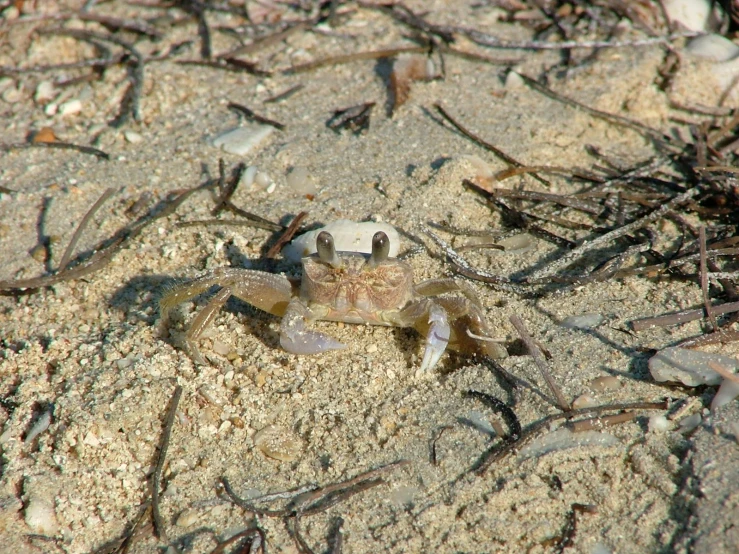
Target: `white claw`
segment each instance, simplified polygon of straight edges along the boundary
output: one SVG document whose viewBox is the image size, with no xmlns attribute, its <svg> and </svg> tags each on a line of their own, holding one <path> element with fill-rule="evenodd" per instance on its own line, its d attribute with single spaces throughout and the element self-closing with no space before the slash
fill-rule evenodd
<svg viewBox="0 0 739 554">
<path fill-rule="evenodd" d="M 433 370 L 442 355 L 446 349 L 450 336 L 450 327 L 447 318 L 446 312 L 439 306 L 432 306 L 429 311 L 429 320 L 430 326 L 426 340 L 426 347 L 421 365 L 417 373 L 420 374 Z"/>
<path fill-rule="evenodd" d="M 283 319 L 281 326 L 280 341 L 282 348 L 288 352 L 301 355 L 316 354 L 326 351 L 343 349 L 347 346 L 328 335 L 318 332 L 308 330 L 305 325 L 305 321 L 303 315 L 293 314 L 287 314 Z"/>
</svg>

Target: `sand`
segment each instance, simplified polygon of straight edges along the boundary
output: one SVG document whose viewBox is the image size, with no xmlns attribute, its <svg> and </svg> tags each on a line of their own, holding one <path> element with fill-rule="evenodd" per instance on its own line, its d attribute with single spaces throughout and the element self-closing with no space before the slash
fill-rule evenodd
<svg viewBox="0 0 739 554">
<path fill-rule="evenodd" d="M 282 519 L 256 516 L 219 498 L 217 484 L 225 475 L 240 495 L 255 496 L 309 484 L 328 485 L 401 459 L 410 463 L 383 474 L 384 483 L 299 522 L 301 535 L 314 551 L 325 552 L 341 517 L 344 552 L 548 552 L 568 524 L 573 503 L 595 505 L 594 513 L 580 513 L 570 552 L 738 552 L 737 402 L 708 417 L 705 409 L 714 389 L 703 390 L 686 413 L 706 416 L 694 431 L 650 432 L 647 419 L 658 412 L 640 411 L 634 421 L 608 429 L 616 444 L 583 446 L 526 459 L 513 454 L 494 464 L 483 476 L 466 473 L 492 441 L 490 423 L 499 416 L 462 393 L 473 388 L 510 402 L 524 426 L 558 411 L 535 391 L 549 392 L 507 318 L 515 313 L 551 355 L 550 369 L 568 401 L 587 393 L 600 403 L 686 399 L 692 392 L 655 385 L 645 366 L 651 352 L 700 333 L 700 323 L 626 333 L 631 320 L 701 305 L 701 287 L 690 281 L 628 277 L 534 300 L 472 282 L 496 336 L 506 340 L 511 355 L 501 365 L 532 387 L 506 390 L 484 362 L 445 355 L 433 376 L 416 377 L 424 341 L 414 331 L 320 322 L 315 326 L 349 345 L 346 350 L 307 357 L 290 356 L 279 348 L 279 319 L 231 300 L 198 345 L 210 364 L 197 367 L 181 346 L 181 333 L 205 299 L 183 304 L 173 315 L 173 335 L 158 332 L 158 299 L 174 285 L 203 271 L 233 265 L 297 275 L 298 267 L 262 259 L 278 234 L 245 226 L 180 226 L 180 222 L 209 219 L 214 196 L 206 191 L 195 194 L 172 215 L 151 225 L 98 272 L 26 294 L 0 296 L 0 552 L 92 552 L 121 538 L 147 499 L 166 412 L 177 384 L 183 389 L 164 468 L 161 510 L 168 541 L 156 539 L 148 527 L 132 542 L 129 552 L 154 552 L 167 544 L 184 552 L 210 552 L 220 539 L 258 522 L 272 552 L 298 552 Z M 76 70 L 25 74 L 0 84 L 20 90 L 0 103 L 5 143 L 24 142 L 29 132 L 50 125 L 59 138 L 108 151 L 110 161 L 67 150 L 15 149 L 0 156 L 0 185 L 16 192 L 0 194 L 0 279 L 31 278 L 57 266 L 79 220 L 107 187 L 116 191 L 82 234 L 78 252 L 85 252 L 132 219 L 128 209 L 146 192 L 153 202 L 217 176 L 219 157 L 229 169 L 244 161 L 274 178 L 275 191 L 238 189 L 232 201 L 247 211 L 284 224 L 304 210 L 310 226 L 341 219 L 385 221 L 420 239 L 430 250 L 409 255 L 417 281 L 454 274 L 423 229 L 430 222 L 486 231 L 503 228 L 501 216 L 460 183 L 476 172 L 461 156 L 478 155 L 496 172 L 507 165 L 442 123 L 432 105 L 438 102 L 472 130 L 524 164 L 590 168 L 597 163 L 584 149 L 589 144 L 630 166 L 656 153 L 643 136 L 566 107 L 506 77 L 504 67 L 446 56 L 446 78 L 413 84 L 408 101 L 391 115 L 387 114 L 389 61 L 362 61 L 295 75 L 257 76 L 165 61 L 147 64 L 141 104 L 142 121 L 110 128 L 127 85 L 125 68 L 110 67 L 101 79 L 60 88 L 58 103 L 80 99 L 79 113 L 49 115 L 33 95 L 39 82 L 80 75 Z M 705 63 L 685 58 L 669 95 L 653 85 L 664 52 L 655 46 L 607 50 L 565 75 L 550 74 L 550 87 L 585 104 L 688 138 L 686 126 L 671 120 L 670 100 L 714 105 L 720 92 Z M 335 28 L 296 33 L 252 56 L 263 68 L 282 67 L 340 54 L 407 45 L 407 29 L 376 11 L 358 10 Z M 27 34 L 40 23 L 1 22 L 0 66 L 65 63 L 96 55 L 92 47 L 70 38 Z M 473 26 L 513 41 L 532 37 L 521 25 L 496 21 L 502 12 L 482 3 L 408 2 L 437 23 Z M 227 103 L 237 102 L 286 125 L 244 157 L 213 148 L 208 139 L 240 124 Z M 479 250 L 464 253 L 473 265 L 500 276 L 524 276 L 562 254 L 554 245 L 535 239 L 526 253 Z M 376 101 L 368 133 L 333 132 L 325 126 L 335 109 Z M 560 60 L 557 52 L 475 50 L 488 56 L 518 60 L 516 70 L 535 77 Z M 196 40 L 183 57 L 199 57 L 195 22 L 167 27 L 163 43 L 138 38 L 137 47 L 149 55 L 179 41 Z M 565 194 L 582 186 L 552 176 L 549 190 L 529 177 L 515 177 L 502 185 Z M 306 167 L 318 191 L 309 198 L 286 186 L 285 174 L 295 166 Z M 183 14 L 107 3 L 95 9 L 119 17 Z M 557 324 L 567 316 L 600 313 L 604 323 L 591 330 L 567 329 Z M 31 441 L 24 440 L 39 415 L 53 411 L 50 427 Z M 659 222 L 660 247 L 675 243 L 680 233 L 673 223 Z M 238 45 L 228 34 L 213 32 L 213 51 L 224 52 Z M 592 380 L 609 375 L 618 378 L 618 389 L 595 391 Z M 237 25 L 236 16 L 208 14 L 210 27 Z M 300 83 L 305 88 L 283 101 L 264 104 L 265 100 Z M 71 21 L 65 26 L 105 32 L 100 23 Z M 270 458 L 257 444 L 266 436 L 277 443 Z M 52 236 L 49 261 L 33 249 Z M 739 348 L 732 343 L 719 351 L 735 357 Z M 453 245 L 465 241 L 440 232 Z M 415 246 L 406 238 L 401 252 Z"/>
</svg>

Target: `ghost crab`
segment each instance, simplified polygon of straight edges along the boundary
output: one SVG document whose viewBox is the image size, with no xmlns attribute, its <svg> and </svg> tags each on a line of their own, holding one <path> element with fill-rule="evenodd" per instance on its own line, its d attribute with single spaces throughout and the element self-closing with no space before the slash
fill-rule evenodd
<svg viewBox="0 0 739 554">
<path fill-rule="evenodd" d="M 284 276 L 250 269 L 224 268 L 211 272 L 173 289 L 160 302 L 162 324 L 166 329 L 169 311 L 178 304 L 190 299 L 216 285 L 222 287 L 196 316 L 186 332 L 186 342 L 195 361 L 204 364 L 195 343 L 231 295 L 269 313 L 281 317 L 280 344 L 286 351 L 295 354 L 315 354 L 329 350 L 342 349 L 346 346 L 326 334 L 309 329 L 306 324 L 319 320 L 413 328 L 426 337 L 426 345 L 419 372 L 427 372 L 434 368 L 447 347 L 464 352 L 500 358 L 506 355 L 505 348 L 492 341 L 479 298 L 470 286 L 449 278 L 430 279 L 414 285 L 412 268 L 405 262 L 389 256 L 390 243 L 387 235 L 381 231 L 373 234 L 371 255 L 354 252 L 337 252 L 332 234 L 324 231 L 317 235 L 315 254 L 302 258 L 303 273 L 300 281 L 288 279 Z M 438 296 L 446 293 L 460 293 L 460 296 Z"/>
</svg>

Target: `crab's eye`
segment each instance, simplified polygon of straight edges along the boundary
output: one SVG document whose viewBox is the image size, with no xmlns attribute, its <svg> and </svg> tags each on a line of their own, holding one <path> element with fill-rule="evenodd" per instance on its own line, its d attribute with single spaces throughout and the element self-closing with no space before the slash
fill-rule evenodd
<svg viewBox="0 0 739 554">
<path fill-rule="evenodd" d="M 340 260 L 336 251 L 333 238 L 331 234 L 325 231 L 318 234 L 316 241 L 316 248 L 320 260 L 334 267 L 340 267 Z"/>
<path fill-rule="evenodd" d="M 371 265 L 376 265 L 387 260 L 389 256 L 390 248 L 390 242 L 388 237 L 383 231 L 379 231 L 374 234 L 372 241 L 372 252 L 370 260 Z"/>
</svg>

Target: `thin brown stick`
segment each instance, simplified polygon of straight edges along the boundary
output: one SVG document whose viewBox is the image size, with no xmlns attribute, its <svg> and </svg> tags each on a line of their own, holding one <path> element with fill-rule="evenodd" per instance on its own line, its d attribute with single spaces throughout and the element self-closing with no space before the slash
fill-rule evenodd
<svg viewBox="0 0 739 554">
<path fill-rule="evenodd" d="M 284 232 L 273 246 L 267 252 L 266 257 L 273 259 L 278 256 L 283 246 L 292 240 L 293 237 L 297 232 L 303 220 L 307 217 L 308 213 L 307 211 L 302 211 L 296 215 Z"/>
<path fill-rule="evenodd" d="M 632 329 L 637 332 L 654 327 L 661 327 L 681 324 L 693 321 L 707 317 L 705 306 L 700 308 L 636 320 L 631 322 Z M 712 305 L 711 310 L 714 315 L 722 315 L 739 311 L 739 302 L 732 302 L 718 305 Z"/>
<path fill-rule="evenodd" d="M 219 161 L 219 174 L 218 187 L 221 193 L 216 202 L 216 204 L 211 211 L 211 215 L 216 216 L 222 212 L 230 202 L 232 197 L 236 190 L 246 168 L 246 166 L 243 162 L 238 164 L 232 171 L 231 179 L 226 183 L 225 178 L 225 163 L 222 157 Z"/>
<path fill-rule="evenodd" d="M 541 351 L 536 343 L 529 334 L 522 320 L 516 315 L 511 315 L 509 319 L 524 343 L 529 353 L 533 358 L 538 369 L 547 384 L 555 399 L 555 403 L 562 411 L 567 412 L 571 411 L 571 407 L 553 378 L 548 368 L 547 363 Z"/>
<path fill-rule="evenodd" d="M 488 191 L 495 197 L 500 197 L 509 198 L 539 202 L 549 202 L 573 208 L 586 213 L 595 214 L 599 214 L 603 211 L 603 207 L 599 204 L 595 202 L 591 202 L 574 196 L 569 196 L 525 190 L 514 190 L 499 188 L 493 188 Z"/>
<path fill-rule="evenodd" d="M 226 106 L 230 109 L 234 110 L 243 114 L 247 119 L 255 121 L 261 124 L 269 125 L 279 130 L 285 130 L 286 126 L 283 124 L 276 121 L 260 115 L 254 112 L 254 111 L 247 107 L 237 103 L 231 102 Z"/>
<path fill-rule="evenodd" d="M 636 415 L 634 411 L 628 411 L 618 414 L 575 421 L 568 424 L 573 432 L 579 432 L 598 429 L 605 427 L 617 425 L 625 422 L 632 421 Z"/>
<path fill-rule="evenodd" d="M 724 366 L 716 362 L 712 361 L 707 361 L 707 364 L 723 378 L 731 381 L 735 383 L 739 384 L 739 374 L 734 373 L 729 370 Z"/>
<path fill-rule="evenodd" d="M 496 445 L 486 451 L 472 468 L 476 474 L 481 475 L 494 463 L 505 457 L 532 440 L 539 432 L 549 428 L 552 423 L 564 419 L 568 419 L 584 415 L 597 415 L 612 411 L 637 410 L 665 410 L 669 408 L 667 400 L 659 402 L 642 402 L 615 404 L 585 408 L 552 414 L 526 427 L 522 432 L 521 438 L 515 443 Z"/>
<path fill-rule="evenodd" d="M 549 277 L 561 269 L 570 265 L 582 257 L 585 253 L 601 247 L 610 242 L 646 226 L 651 223 L 660 219 L 669 211 L 685 203 L 698 194 L 701 190 L 696 187 L 688 190 L 674 197 L 669 201 L 661 205 L 648 214 L 630 223 L 617 228 L 592 240 L 583 241 L 580 246 L 566 253 L 552 263 L 535 272 L 530 276 L 530 280 L 537 280 Z"/>
<path fill-rule="evenodd" d="M 683 148 L 687 146 L 683 141 L 673 137 L 669 137 L 658 131 L 631 119 L 592 108 L 568 97 L 562 95 L 539 83 L 534 79 L 522 73 L 517 73 L 529 87 L 552 99 L 603 120 L 613 124 L 631 129 L 660 143 Z"/>
<path fill-rule="evenodd" d="M 92 147 L 65 142 L 57 141 L 52 142 L 32 142 L 22 143 L 0 144 L 0 150 L 4 151 L 8 151 L 20 149 L 35 148 L 65 149 L 70 150 L 74 150 L 86 154 L 90 154 L 102 159 L 108 160 L 110 159 L 110 155 L 103 151 Z"/>
<path fill-rule="evenodd" d="M 80 221 L 67 247 L 64 252 L 56 272 L 62 272 L 66 269 L 67 265 L 82 234 L 89 222 L 95 214 L 102 206 L 116 191 L 114 188 L 107 188 L 104 192 L 88 211 Z"/>
<path fill-rule="evenodd" d="M 713 333 L 700 335 L 700 336 L 688 339 L 676 345 L 682 348 L 697 348 L 713 344 L 724 344 L 739 341 L 739 330 L 724 329 Z"/>
<path fill-rule="evenodd" d="M 714 332 L 718 330 L 718 326 L 715 315 L 714 315 L 709 297 L 708 284 L 708 274 L 706 254 L 706 239 L 705 226 L 701 225 L 699 228 L 699 236 L 700 260 L 699 264 L 700 268 L 700 283 L 705 310 L 711 325 Z"/>
<path fill-rule="evenodd" d="M 389 58 L 406 53 L 424 53 L 428 51 L 428 48 L 424 46 L 410 46 L 379 50 L 353 53 L 329 57 L 298 65 L 282 70 L 281 74 L 290 75 L 308 72 L 322 67 L 340 65 L 359 61 Z"/>
<path fill-rule="evenodd" d="M 170 404 L 169 410 L 166 417 L 162 438 L 156 465 L 151 477 L 152 513 L 156 536 L 166 542 L 168 540 L 166 532 L 159 508 L 159 494 L 161 476 L 164 466 L 167 452 L 175 419 L 177 409 L 183 390 L 181 386 L 177 385 L 173 394 Z"/>
<path fill-rule="evenodd" d="M 305 88 L 305 85 L 301 84 L 298 84 L 292 87 L 291 87 L 286 90 L 266 99 L 263 103 L 274 103 L 279 102 L 288 98 Z"/>
</svg>

